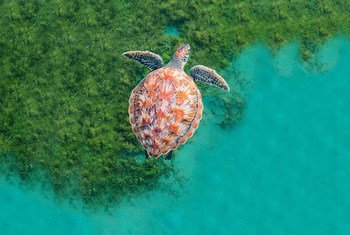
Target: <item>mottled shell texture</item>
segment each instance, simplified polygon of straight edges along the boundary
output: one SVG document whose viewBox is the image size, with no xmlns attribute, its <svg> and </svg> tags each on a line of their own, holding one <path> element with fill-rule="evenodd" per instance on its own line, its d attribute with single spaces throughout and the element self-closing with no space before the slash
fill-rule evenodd
<svg viewBox="0 0 350 235">
<path fill-rule="evenodd" d="M 177 148 L 180 144 L 184 144 L 194 133 L 202 117 L 202 112 L 203 106 L 200 92 L 193 80 L 183 71 L 179 69 L 165 67 L 152 72 L 145 78 L 140 83 L 132 92 L 129 102 L 129 109 L 130 121 L 132 128 L 140 142 L 147 152 L 149 156 L 153 156 L 156 158 L 172 150 Z"/>
</svg>

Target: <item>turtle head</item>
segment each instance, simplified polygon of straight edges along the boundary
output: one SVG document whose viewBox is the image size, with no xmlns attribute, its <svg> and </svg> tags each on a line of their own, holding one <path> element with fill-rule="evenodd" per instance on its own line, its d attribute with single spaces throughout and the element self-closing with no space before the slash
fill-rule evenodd
<svg viewBox="0 0 350 235">
<path fill-rule="evenodd" d="M 188 59 L 190 52 L 190 45 L 188 44 L 183 44 L 179 46 L 175 52 L 173 58 L 171 62 L 171 64 L 177 67 L 179 67 L 183 68 L 185 65 Z"/>
</svg>

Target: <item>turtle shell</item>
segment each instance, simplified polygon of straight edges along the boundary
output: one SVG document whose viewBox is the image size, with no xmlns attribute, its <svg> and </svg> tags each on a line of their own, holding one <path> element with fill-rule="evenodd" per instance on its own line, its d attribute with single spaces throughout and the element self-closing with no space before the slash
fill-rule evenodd
<svg viewBox="0 0 350 235">
<path fill-rule="evenodd" d="M 130 121 L 132 128 L 148 155 L 156 158 L 172 150 L 177 148 L 180 144 L 184 144 L 194 133 L 202 117 L 202 112 L 203 108 L 201 94 L 198 88 L 191 78 L 182 70 L 174 68 L 161 68 L 152 72 L 140 82 L 138 86 L 132 92 L 129 101 L 129 111 Z"/>
</svg>

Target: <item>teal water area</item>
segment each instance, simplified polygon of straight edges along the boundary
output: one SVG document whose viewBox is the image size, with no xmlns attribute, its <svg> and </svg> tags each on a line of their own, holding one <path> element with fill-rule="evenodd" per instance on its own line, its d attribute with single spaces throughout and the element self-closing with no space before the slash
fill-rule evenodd
<svg viewBox="0 0 350 235">
<path fill-rule="evenodd" d="M 337 38 L 325 44 L 314 60 L 307 64 L 302 64 L 299 59 L 297 42 L 287 45 L 274 55 L 264 45 L 255 45 L 244 51 L 222 74 L 229 78 L 231 88 L 241 90 L 246 95 L 246 105 L 243 118 L 236 127 L 229 129 L 221 129 L 218 124 L 222 119 L 213 101 L 214 97 L 204 97 L 205 110 L 204 117 L 195 137 L 178 151 L 175 161 L 176 167 L 187 179 L 182 186 L 180 195 L 174 196 L 165 193 L 155 192 L 142 198 L 123 204 L 110 213 L 96 212 L 91 213 L 53 203 L 51 199 L 44 198 L 39 192 L 26 192 L 4 181 L 0 182 L 0 226 L 3 234 L 210 234 L 350 234 L 350 105 L 350 40 L 345 38 Z M 239 77 L 249 81 L 240 87 L 233 81 Z"/>
<path fill-rule="evenodd" d="M 176 27 L 177 26 L 167 26 L 165 29 L 164 33 L 169 36 L 180 36 L 180 33 Z"/>
</svg>

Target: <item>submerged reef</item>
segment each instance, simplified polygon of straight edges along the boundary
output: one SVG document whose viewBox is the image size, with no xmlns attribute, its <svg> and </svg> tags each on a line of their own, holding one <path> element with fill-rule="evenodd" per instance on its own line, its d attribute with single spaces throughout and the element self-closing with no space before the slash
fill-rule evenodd
<svg viewBox="0 0 350 235">
<path fill-rule="evenodd" d="M 131 129 L 128 119 L 128 98 L 131 91 L 148 72 L 148 70 L 126 60 L 120 54 L 130 50 L 151 50 L 161 55 L 166 62 L 180 43 L 190 43 L 193 52 L 186 68 L 202 63 L 221 72 L 242 49 L 255 42 L 262 41 L 275 49 L 295 39 L 300 41 L 300 53 L 303 60 L 311 59 L 322 43 L 337 33 L 350 34 L 350 2 L 345 0 L 335 1 L 232 1 L 161 1 L 155 5 L 153 1 L 63 1 L 57 0 L 49 2 L 9 0 L 0 2 L 0 153 L 0 174 L 9 178 L 18 176 L 25 185 L 40 185 L 52 191 L 57 198 L 67 201 L 77 200 L 92 206 L 107 206 L 117 203 L 122 199 L 155 189 L 161 178 L 175 176 L 176 172 L 171 163 L 160 160 L 137 161 L 135 156 L 142 153 L 142 149 Z M 203 85 L 199 85 L 205 96 L 220 94 L 218 103 L 227 111 L 220 126 L 227 128 L 237 122 L 242 115 L 244 107 L 244 96 L 238 91 L 227 97 Z M 164 33 L 169 25 L 177 33 L 169 34 Z"/>
</svg>

